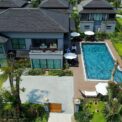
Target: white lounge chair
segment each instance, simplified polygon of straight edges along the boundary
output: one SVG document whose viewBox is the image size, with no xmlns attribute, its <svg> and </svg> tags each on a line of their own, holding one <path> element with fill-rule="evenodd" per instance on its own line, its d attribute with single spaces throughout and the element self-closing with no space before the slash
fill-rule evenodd
<svg viewBox="0 0 122 122">
<path fill-rule="evenodd" d="M 98 93 L 95 91 L 81 91 L 82 94 L 87 97 L 97 97 Z"/>
</svg>

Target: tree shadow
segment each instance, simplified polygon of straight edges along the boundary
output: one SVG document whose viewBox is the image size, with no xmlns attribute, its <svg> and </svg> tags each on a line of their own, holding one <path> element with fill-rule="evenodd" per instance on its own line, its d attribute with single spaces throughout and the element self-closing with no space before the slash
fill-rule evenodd
<svg viewBox="0 0 122 122">
<path fill-rule="evenodd" d="M 27 94 L 28 100 L 29 102 L 34 103 L 43 103 L 44 102 L 44 98 L 47 97 L 48 97 L 49 93 L 47 90 L 34 89 L 32 90 Z"/>
</svg>

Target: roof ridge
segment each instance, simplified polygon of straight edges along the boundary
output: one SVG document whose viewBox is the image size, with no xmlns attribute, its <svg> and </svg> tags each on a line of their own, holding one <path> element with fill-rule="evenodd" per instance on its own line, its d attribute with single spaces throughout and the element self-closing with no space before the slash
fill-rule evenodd
<svg viewBox="0 0 122 122">
<path fill-rule="evenodd" d="M 10 9 L 9 7 L 8 9 L 6 9 L 1 12 L 0 11 L 0 15 L 4 13 Z"/>
<path fill-rule="evenodd" d="M 65 6 L 65 2 L 64 4 L 63 0 L 58 0 L 59 2 Z"/>
<path fill-rule="evenodd" d="M 47 16 L 46 12 L 43 11 L 45 10 L 42 10 L 43 14 L 47 17 L 52 21 L 59 25 L 60 27 L 63 31 L 66 31 L 64 27 L 63 27 L 53 18 L 49 16 Z"/>
</svg>

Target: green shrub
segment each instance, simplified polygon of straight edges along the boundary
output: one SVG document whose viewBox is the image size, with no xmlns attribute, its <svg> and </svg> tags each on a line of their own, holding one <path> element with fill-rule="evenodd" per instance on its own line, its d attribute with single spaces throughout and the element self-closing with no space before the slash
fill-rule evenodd
<svg viewBox="0 0 122 122">
<path fill-rule="evenodd" d="M 47 73 L 50 75 L 55 76 L 72 76 L 74 74 L 69 70 L 51 70 Z"/>
<path fill-rule="evenodd" d="M 38 6 L 41 2 L 41 0 L 31 0 L 32 4 L 32 7 L 37 8 L 35 7 L 39 7 Z"/>
<path fill-rule="evenodd" d="M 104 32 L 99 32 L 98 34 L 97 32 L 95 36 L 97 41 L 103 41 L 108 38 L 108 34 Z"/>
<path fill-rule="evenodd" d="M 30 75 L 44 75 L 45 74 L 45 70 L 41 69 L 32 69 L 27 73 Z"/>
</svg>

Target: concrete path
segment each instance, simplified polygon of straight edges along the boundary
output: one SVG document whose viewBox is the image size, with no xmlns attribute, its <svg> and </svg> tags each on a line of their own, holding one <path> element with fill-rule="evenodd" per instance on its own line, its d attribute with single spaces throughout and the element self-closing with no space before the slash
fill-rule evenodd
<svg viewBox="0 0 122 122">
<path fill-rule="evenodd" d="M 72 122 L 72 118 L 73 114 L 69 114 L 59 113 L 50 113 L 48 122 Z"/>
<path fill-rule="evenodd" d="M 44 98 L 47 97 L 51 103 L 61 103 L 62 105 L 62 109 L 63 113 L 69 113 L 73 114 L 74 113 L 73 98 L 74 94 L 73 81 L 73 77 L 66 77 L 48 76 L 22 76 L 21 86 L 21 88 L 25 87 L 25 92 L 21 92 L 21 95 L 20 95 L 22 103 L 29 101 L 33 103 L 38 103 L 40 104 L 44 102 Z M 7 88 L 9 87 L 9 81 L 7 81 L 4 83 L 4 87 Z"/>
</svg>

